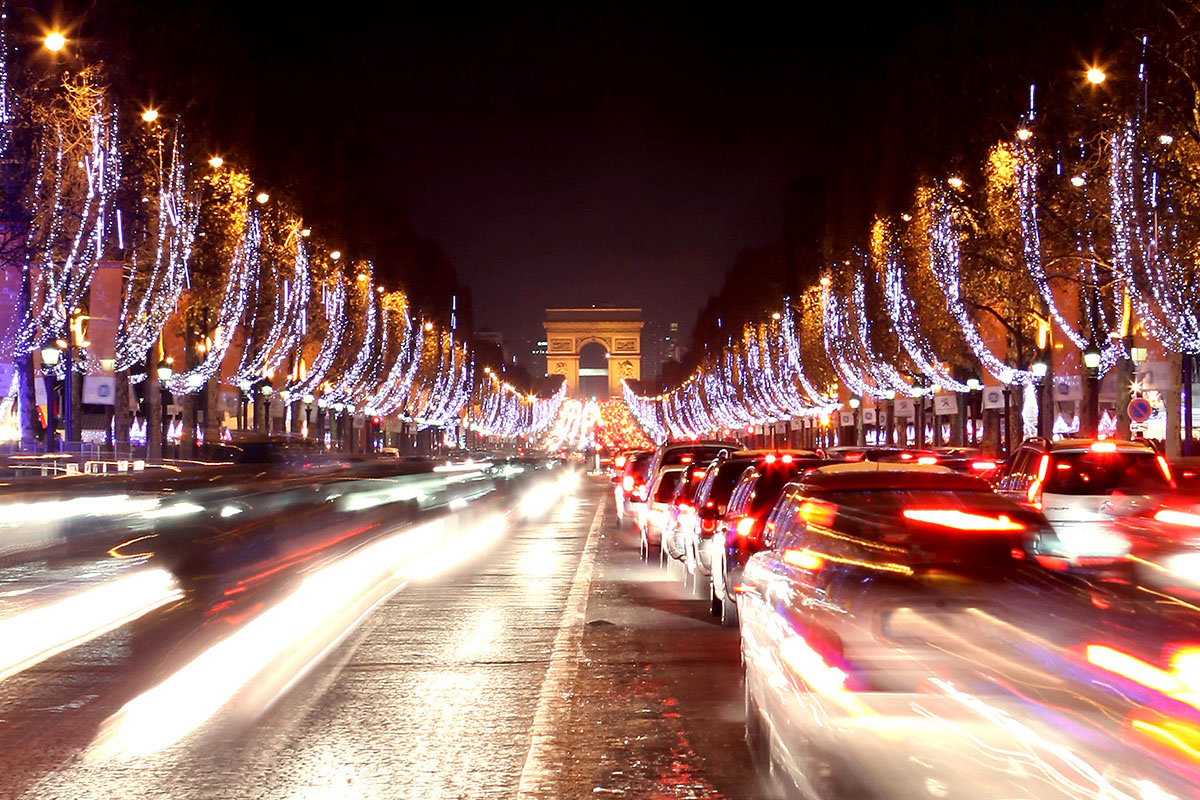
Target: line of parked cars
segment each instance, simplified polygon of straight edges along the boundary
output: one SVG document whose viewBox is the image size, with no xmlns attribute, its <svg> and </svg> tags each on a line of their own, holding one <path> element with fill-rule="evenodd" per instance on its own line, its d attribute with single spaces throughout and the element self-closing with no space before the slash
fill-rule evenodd
<svg viewBox="0 0 1200 800">
<path fill-rule="evenodd" d="M 748 744 L 768 777 L 787 795 L 817 798 L 1160 798 L 1200 796 L 1200 497 L 1180 489 L 1172 465 L 1148 443 L 1130 441 L 1029 439 L 1002 462 L 965 447 L 918 451 L 897 447 L 751 451 L 732 441 L 678 442 L 620 456 L 614 487 L 618 525 L 636 529 L 642 559 L 681 571 L 685 585 L 709 600 L 714 617 L 741 632 Z"/>
</svg>

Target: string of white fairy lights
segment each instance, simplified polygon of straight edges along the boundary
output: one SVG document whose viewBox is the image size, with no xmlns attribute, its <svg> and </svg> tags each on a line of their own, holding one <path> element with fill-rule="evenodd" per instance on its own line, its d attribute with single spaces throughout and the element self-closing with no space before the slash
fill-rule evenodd
<svg viewBox="0 0 1200 800">
<path fill-rule="evenodd" d="M 562 382 L 558 390 L 551 397 L 542 397 L 521 392 L 509 383 L 501 380 L 491 370 L 485 370 L 483 378 L 478 384 L 466 417 L 468 429 L 489 436 L 510 439 L 537 434 L 548 428 L 561 407 L 566 395 L 566 382 Z"/>
</svg>

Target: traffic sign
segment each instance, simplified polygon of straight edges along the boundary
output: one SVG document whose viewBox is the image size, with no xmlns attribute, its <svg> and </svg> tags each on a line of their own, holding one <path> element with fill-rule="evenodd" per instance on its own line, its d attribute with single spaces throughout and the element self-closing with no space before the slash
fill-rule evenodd
<svg viewBox="0 0 1200 800">
<path fill-rule="evenodd" d="M 1128 405 L 1128 414 L 1131 420 L 1139 423 L 1146 422 L 1152 415 L 1153 409 L 1149 401 L 1143 398 L 1133 398 Z"/>
</svg>

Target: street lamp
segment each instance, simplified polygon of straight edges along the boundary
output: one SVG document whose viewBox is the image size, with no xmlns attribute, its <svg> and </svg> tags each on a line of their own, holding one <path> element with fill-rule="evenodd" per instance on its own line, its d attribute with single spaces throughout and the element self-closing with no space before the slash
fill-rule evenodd
<svg viewBox="0 0 1200 800">
<path fill-rule="evenodd" d="M 58 52 L 62 50 L 66 43 L 65 37 L 61 32 L 54 31 L 46 35 L 43 41 L 44 47 L 52 52 Z"/>
<path fill-rule="evenodd" d="M 273 391 L 273 386 L 268 382 L 261 387 L 260 391 L 263 398 L 264 412 L 264 429 L 269 438 L 271 431 L 270 398 Z"/>
<path fill-rule="evenodd" d="M 317 399 L 318 410 L 317 415 L 318 439 L 319 445 L 323 450 L 325 446 L 325 425 L 326 409 L 328 405 L 328 401 L 323 397 Z"/>
<path fill-rule="evenodd" d="M 1098 85 L 1104 82 L 1107 77 L 1103 70 L 1097 67 L 1092 67 L 1087 70 L 1086 75 L 1088 82 L 1094 85 Z"/>
<path fill-rule="evenodd" d="M 896 393 L 894 389 L 890 388 L 884 390 L 884 398 L 887 404 L 886 411 L 886 420 L 880 420 L 880 425 L 886 425 L 886 444 L 891 445 L 895 443 L 894 404 Z"/>
<path fill-rule="evenodd" d="M 270 198 L 269 194 L 264 191 L 260 191 L 256 196 L 256 201 L 260 204 L 264 204 L 268 202 Z"/>
<path fill-rule="evenodd" d="M 153 123 L 158 119 L 159 113 L 155 108 L 146 108 L 140 117 L 147 123 Z"/>
<path fill-rule="evenodd" d="M 208 162 L 213 169 L 220 169 L 223 165 L 224 162 L 222 157 L 218 156 L 212 156 Z"/>
<path fill-rule="evenodd" d="M 165 459 L 165 449 L 168 441 L 169 421 L 167 413 L 169 402 L 169 391 L 166 387 L 173 375 L 173 368 L 170 362 L 164 359 L 157 364 L 156 371 L 160 387 L 160 413 L 162 420 L 162 441 L 164 457 Z"/>
<path fill-rule="evenodd" d="M 314 401 L 314 395 L 310 393 L 307 393 L 302 396 L 302 401 L 304 405 L 305 417 L 305 435 L 309 437 L 311 429 L 311 406 Z"/>
<path fill-rule="evenodd" d="M 337 448 L 340 450 L 344 449 L 344 425 L 345 421 L 342 413 L 345 408 L 345 404 L 340 401 L 336 401 L 332 406 L 334 414 L 335 433 L 337 440 Z"/>
<path fill-rule="evenodd" d="M 53 451 L 54 418 L 53 411 L 54 377 L 52 373 L 53 368 L 57 366 L 61 353 L 57 346 L 53 342 L 49 342 L 41 350 L 41 356 L 46 396 L 46 413 L 45 446 L 47 454 Z"/>
<path fill-rule="evenodd" d="M 1090 436 L 1098 437 L 1099 413 L 1099 369 L 1101 361 L 1101 354 L 1095 343 L 1090 343 L 1083 353 L 1083 363 L 1088 373 L 1089 391 L 1087 406 L 1087 431 Z"/>
</svg>

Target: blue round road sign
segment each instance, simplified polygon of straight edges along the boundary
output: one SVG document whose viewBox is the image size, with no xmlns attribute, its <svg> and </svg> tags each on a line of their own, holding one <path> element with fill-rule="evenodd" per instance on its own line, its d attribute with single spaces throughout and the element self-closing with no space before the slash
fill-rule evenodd
<svg viewBox="0 0 1200 800">
<path fill-rule="evenodd" d="M 1150 402 L 1143 398 L 1133 398 L 1128 405 L 1128 413 L 1131 420 L 1140 423 L 1145 422 L 1151 417 L 1153 410 Z"/>
</svg>

